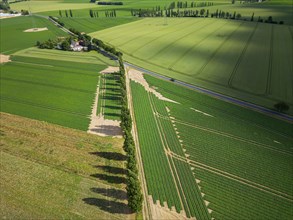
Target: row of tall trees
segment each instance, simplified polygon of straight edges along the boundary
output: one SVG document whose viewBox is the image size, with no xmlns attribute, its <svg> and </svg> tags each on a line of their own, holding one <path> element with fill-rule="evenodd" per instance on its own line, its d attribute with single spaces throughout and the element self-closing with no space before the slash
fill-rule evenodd
<svg viewBox="0 0 293 220">
<path fill-rule="evenodd" d="M 171 2 L 168 8 L 168 9 L 172 9 L 179 8 L 177 9 L 187 8 L 204 7 L 213 6 L 213 2 L 195 2 L 179 1 L 177 2 L 173 1 L 175 2 Z"/>
<path fill-rule="evenodd" d="M 73 17 L 73 13 L 71 9 L 69 11 L 65 10 L 62 12 L 63 11 L 59 10 L 59 16 L 62 17 L 63 17 L 63 15 L 66 17 Z"/>
<path fill-rule="evenodd" d="M 125 71 L 122 56 L 119 56 L 120 72 L 121 98 L 122 109 L 121 112 L 121 124 L 120 124 L 124 134 L 124 141 L 123 148 L 127 154 L 128 157 L 127 162 L 128 177 L 127 180 L 127 186 L 128 204 L 131 209 L 136 212 L 140 211 L 142 208 L 143 196 L 141 192 L 141 186 L 138 177 L 138 173 L 136 157 L 136 152 L 134 140 L 131 132 L 132 126 L 132 120 L 130 112 L 128 106 L 127 94 L 126 85 Z"/>
</svg>

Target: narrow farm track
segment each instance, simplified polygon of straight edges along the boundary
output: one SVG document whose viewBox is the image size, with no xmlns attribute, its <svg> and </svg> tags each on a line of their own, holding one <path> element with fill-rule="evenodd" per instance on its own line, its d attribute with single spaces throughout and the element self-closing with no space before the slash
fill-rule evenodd
<svg viewBox="0 0 293 220">
<path fill-rule="evenodd" d="M 197 162 L 193 160 L 187 159 L 171 151 L 166 152 L 172 157 L 177 159 L 183 162 L 185 162 L 191 165 L 191 166 L 206 170 L 214 173 L 241 183 L 252 187 L 265 192 L 269 193 L 273 195 L 292 202 L 293 201 L 293 197 L 292 196 L 274 189 L 268 187 L 243 178 L 229 173 L 213 167 Z"/>
<path fill-rule="evenodd" d="M 181 81 L 175 80 L 173 83 L 177 84 L 196 91 L 201 92 L 205 94 L 221 100 L 235 104 L 264 114 L 266 115 L 287 121 L 290 123 L 293 123 L 293 116 L 288 115 L 277 112 L 255 104 L 233 98 L 213 91 L 206 89 L 190 84 Z M 170 77 L 164 76 L 142 68 L 137 66 L 130 63 L 124 62 L 124 65 L 136 69 L 145 73 L 164 80 L 170 81 L 171 79 Z"/>
<path fill-rule="evenodd" d="M 253 144 L 253 145 L 265 148 L 281 153 L 289 155 L 293 155 L 293 153 L 290 151 L 281 150 L 272 146 L 261 143 L 251 140 L 237 136 L 227 133 L 204 127 L 197 125 L 185 122 L 174 118 L 175 119 L 171 119 L 177 123 L 187 126 L 202 130 L 219 135 L 223 136 L 240 141 L 251 144 Z M 157 116 L 166 120 L 172 120 L 168 118 L 168 117 L 157 114 Z"/>
</svg>

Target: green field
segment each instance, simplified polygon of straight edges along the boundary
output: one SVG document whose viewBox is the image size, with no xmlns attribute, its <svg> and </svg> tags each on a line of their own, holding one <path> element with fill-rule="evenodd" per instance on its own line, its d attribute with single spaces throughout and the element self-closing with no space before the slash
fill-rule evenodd
<svg viewBox="0 0 293 220">
<path fill-rule="evenodd" d="M 121 139 L 102 138 L 79 131 L 50 124 L 7 114 L 1 112 L 0 116 L 1 132 L 1 176 L 0 180 L 1 188 L 1 205 L 0 214 L 2 218 L 11 219 L 128 219 L 135 219 L 127 206 L 125 184 L 125 176 L 124 161 L 126 157 L 122 149 L 122 143 Z"/>
<path fill-rule="evenodd" d="M 107 74 L 102 74 L 101 77 L 100 82 L 100 86 L 98 102 L 97 115 L 101 114 L 103 115 L 105 119 L 115 120 L 119 120 L 120 122 L 121 112 L 121 96 L 120 83 L 119 79 L 120 75 L 117 73 L 109 73 Z"/>
<path fill-rule="evenodd" d="M 1 44 L 0 49 L 0 53 L 5 54 L 12 54 L 15 52 L 35 45 L 37 41 L 41 42 L 50 39 L 48 38 L 54 39 L 58 37 L 66 36 L 66 34 L 46 19 L 33 16 L 23 16 L 19 17 L 1 20 L 1 25 L 0 42 Z M 38 32 L 24 32 L 25 30 L 33 28 L 45 28 L 46 26 L 49 30 Z"/>
<path fill-rule="evenodd" d="M 23 116 L 35 119 L 42 120 L 72 128 L 87 130 L 90 119 L 89 117 L 94 99 L 98 80 L 99 72 L 107 67 L 104 63 L 94 64 L 52 60 L 28 57 L 12 56 L 12 62 L 0 65 L 1 77 L 1 88 L 0 92 L 1 98 L 1 111 Z"/>
<path fill-rule="evenodd" d="M 90 34 L 120 49 L 125 55 L 125 60 L 152 71 L 194 84 L 244 100 L 270 108 L 279 101 L 285 101 L 290 105 L 291 109 L 289 113 L 293 114 L 292 77 L 292 63 L 293 55 L 292 50 L 286 49 L 292 47 L 292 26 L 262 24 L 254 22 L 234 21 L 223 19 L 199 18 L 195 19 L 181 18 L 149 18 Z"/>
<path fill-rule="evenodd" d="M 166 97 L 180 103 L 176 104 L 160 100 L 150 93 L 146 92 L 141 85 L 131 82 L 131 86 L 136 123 L 148 189 L 148 194 L 152 196 L 154 201 L 167 202 L 169 207 L 175 206 L 178 212 L 184 210 L 187 216 L 199 219 L 209 219 L 213 217 L 217 219 L 289 219 L 293 217 L 292 168 L 293 164 L 292 131 L 292 124 L 287 123 L 207 96 L 185 88 L 145 75 L 145 77 L 151 86 Z"/>
</svg>

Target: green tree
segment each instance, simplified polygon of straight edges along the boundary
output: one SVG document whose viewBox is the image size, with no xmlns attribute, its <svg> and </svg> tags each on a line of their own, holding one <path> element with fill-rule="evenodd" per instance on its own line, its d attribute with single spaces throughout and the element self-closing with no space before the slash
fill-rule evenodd
<svg viewBox="0 0 293 220">
<path fill-rule="evenodd" d="M 288 111 L 290 107 L 289 106 L 287 103 L 283 102 L 279 102 L 274 105 L 275 109 L 279 112 L 283 112 Z"/>
</svg>

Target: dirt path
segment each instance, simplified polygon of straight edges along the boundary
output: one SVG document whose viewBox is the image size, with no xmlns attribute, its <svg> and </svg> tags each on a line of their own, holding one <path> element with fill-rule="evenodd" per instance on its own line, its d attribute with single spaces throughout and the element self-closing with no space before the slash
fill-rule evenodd
<svg viewBox="0 0 293 220">
<path fill-rule="evenodd" d="M 11 62 L 10 57 L 9 55 L 0 54 L 0 65 L 2 63 Z"/>
<path fill-rule="evenodd" d="M 122 130 L 120 126 L 120 121 L 115 120 L 111 120 L 105 119 L 103 115 L 101 114 L 100 113 L 97 117 L 98 98 L 99 98 L 100 87 L 98 82 L 94 103 L 92 108 L 92 112 L 90 117 L 91 121 L 87 132 L 93 134 L 101 136 L 110 136 L 115 137 L 122 138 Z M 99 77 L 99 82 L 101 79 L 101 77 Z"/>
</svg>

